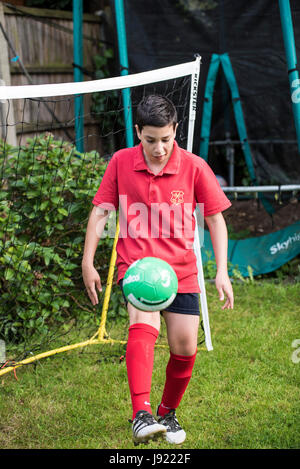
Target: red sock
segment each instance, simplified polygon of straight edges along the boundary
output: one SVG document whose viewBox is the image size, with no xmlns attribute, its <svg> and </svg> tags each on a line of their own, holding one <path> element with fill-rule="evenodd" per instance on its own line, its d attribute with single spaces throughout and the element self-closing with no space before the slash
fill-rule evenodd
<svg viewBox="0 0 300 469">
<path fill-rule="evenodd" d="M 159 407 L 159 415 L 162 416 L 169 412 L 170 409 L 176 409 L 179 405 L 192 375 L 192 372 L 197 353 L 197 351 L 194 355 L 190 356 L 177 355 L 170 353 L 170 358 L 166 370 L 166 380 L 161 403 Z"/>
<path fill-rule="evenodd" d="M 126 361 L 128 380 L 131 397 L 133 412 L 133 420 L 138 410 L 145 410 L 151 413 L 150 396 L 152 376 L 154 356 L 154 348 L 156 340 L 158 336 L 158 330 L 148 324 L 138 323 L 129 327 L 129 331 L 126 352 Z"/>
</svg>

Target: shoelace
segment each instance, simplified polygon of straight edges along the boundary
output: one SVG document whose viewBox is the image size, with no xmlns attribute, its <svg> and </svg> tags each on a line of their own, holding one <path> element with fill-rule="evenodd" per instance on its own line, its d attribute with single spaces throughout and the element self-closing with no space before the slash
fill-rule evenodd
<svg viewBox="0 0 300 469">
<path fill-rule="evenodd" d="M 153 424 L 157 423 L 153 416 L 150 413 L 146 412 L 145 413 L 141 413 L 137 416 L 138 420 L 134 419 L 135 420 L 134 425 L 135 429 L 137 426 L 138 428 L 139 429 L 149 424 L 153 425 Z M 129 422 L 134 422 L 131 420 L 129 420 Z"/>
<path fill-rule="evenodd" d="M 170 412 L 163 417 L 162 416 L 161 423 L 166 426 L 172 431 L 177 431 L 182 429 L 178 421 L 174 410 L 171 410 Z"/>
</svg>

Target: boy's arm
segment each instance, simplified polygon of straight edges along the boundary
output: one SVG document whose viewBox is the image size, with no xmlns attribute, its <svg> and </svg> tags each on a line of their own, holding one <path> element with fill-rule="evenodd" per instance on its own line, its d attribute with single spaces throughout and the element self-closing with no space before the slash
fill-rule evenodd
<svg viewBox="0 0 300 469">
<path fill-rule="evenodd" d="M 215 281 L 216 287 L 219 293 L 220 302 L 224 300 L 224 293 L 226 297 L 226 301 L 222 308 L 223 309 L 233 308 L 234 298 L 232 286 L 228 275 L 227 264 L 227 256 L 228 236 L 226 224 L 221 212 L 214 215 L 205 217 L 205 220 L 209 229 L 212 241 L 216 261 L 217 267 L 217 272 Z"/>
<path fill-rule="evenodd" d="M 98 304 L 98 298 L 96 288 L 100 291 L 102 291 L 101 280 L 97 271 L 94 267 L 94 256 L 108 217 L 108 211 L 100 210 L 98 207 L 94 206 L 91 212 L 88 223 L 86 233 L 83 257 L 82 260 L 82 271 L 83 279 L 87 292 L 92 303 L 94 305 Z"/>
</svg>

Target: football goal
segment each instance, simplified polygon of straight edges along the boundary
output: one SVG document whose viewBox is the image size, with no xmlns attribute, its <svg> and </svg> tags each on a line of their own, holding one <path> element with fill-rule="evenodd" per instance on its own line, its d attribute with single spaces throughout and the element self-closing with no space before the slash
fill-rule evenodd
<svg viewBox="0 0 300 469">
<path fill-rule="evenodd" d="M 97 307 L 92 307 L 84 288 L 81 272 L 81 263 L 86 227 L 92 199 L 98 188 L 108 162 L 114 152 L 126 146 L 126 139 L 130 133 L 135 145 L 134 118 L 135 109 L 142 96 L 158 93 L 169 97 L 177 107 L 179 124 L 176 138 L 180 146 L 192 151 L 197 102 L 197 93 L 200 70 L 200 56 L 193 61 L 173 66 L 131 75 L 82 82 L 0 87 L 0 164 L 1 178 L 0 201 L 0 279 L 1 287 L 0 310 L 0 375 L 49 356 L 94 344 L 120 344 L 126 346 L 126 326 L 120 326 L 120 320 L 126 322 L 127 315 L 120 291 L 115 280 L 116 245 L 118 237 L 118 219 L 112 236 L 108 229 L 95 258 L 95 267 L 99 270 L 104 286 Z M 199 232 L 196 233 L 195 242 L 201 291 L 202 329 L 199 344 L 205 343 L 207 350 L 212 349 L 200 249 Z M 83 130 L 79 146 L 77 128 L 80 123 Z M 166 346 L 163 339 L 157 346 Z M 124 90 L 128 96 L 124 102 Z"/>
</svg>

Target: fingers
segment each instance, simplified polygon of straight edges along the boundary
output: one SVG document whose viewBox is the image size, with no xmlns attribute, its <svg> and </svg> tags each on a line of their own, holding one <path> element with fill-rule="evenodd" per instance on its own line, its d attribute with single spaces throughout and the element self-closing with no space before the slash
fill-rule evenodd
<svg viewBox="0 0 300 469">
<path fill-rule="evenodd" d="M 86 285 L 86 289 L 89 297 L 93 305 L 94 306 L 98 304 L 99 303 L 96 289 L 96 287 L 99 292 L 102 292 L 102 288 L 101 281 L 100 279 L 95 280 L 95 281 L 88 285 Z"/>
<path fill-rule="evenodd" d="M 231 291 L 229 292 L 225 292 L 226 296 L 226 301 L 224 305 L 222 306 L 222 310 L 227 309 L 233 309 L 234 303 L 233 292 Z M 220 294 L 220 301 L 223 301 L 224 299 L 224 294 L 222 290 L 222 297 Z"/>
<path fill-rule="evenodd" d="M 219 300 L 222 301 L 224 300 L 224 294 L 223 289 L 219 289 L 218 292 L 219 290 Z"/>
<path fill-rule="evenodd" d="M 230 299 L 227 299 L 225 303 L 222 307 L 222 310 L 227 309 L 233 309 L 233 304 Z"/>
<path fill-rule="evenodd" d="M 88 266 L 84 265 L 82 270 L 83 276 L 84 285 L 85 285 L 89 298 L 93 306 L 97 305 L 98 303 L 98 299 L 97 290 L 102 293 L 102 288 L 101 281 L 100 277 L 96 270 L 93 266 Z"/>
<path fill-rule="evenodd" d="M 222 301 L 226 300 L 225 301 L 224 305 L 222 307 L 223 311 L 225 309 L 233 309 L 234 299 L 233 291 L 231 282 L 228 276 L 228 273 L 223 271 L 224 270 L 219 270 L 221 271 L 218 271 L 216 276 L 215 283 L 219 296 L 219 300 Z"/>
<path fill-rule="evenodd" d="M 98 297 L 97 293 L 95 289 L 95 287 L 87 287 L 87 292 L 90 299 L 93 305 L 94 306 L 98 304 Z"/>
<path fill-rule="evenodd" d="M 99 292 L 102 292 L 102 287 L 100 278 L 97 280 L 96 280 L 95 284 Z"/>
<path fill-rule="evenodd" d="M 219 299 L 220 301 L 224 301 L 224 300 L 226 296 L 226 300 L 225 303 L 222 307 L 223 311 L 225 309 L 233 309 L 234 301 L 233 293 L 232 288 L 229 289 L 221 287 L 219 289 L 218 287 Z"/>
<path fill-rule="evenodd" d="M 91 286 L 86 288 L 86 290 L 88 294 L 93 306 L 96 306 L 99 302 L 97 292 L 95 286 L 96 286 L 99 292 L 102 292 L 102 288 L 101 283 L 102 282 L 98 281 Z"/>
</svg>

